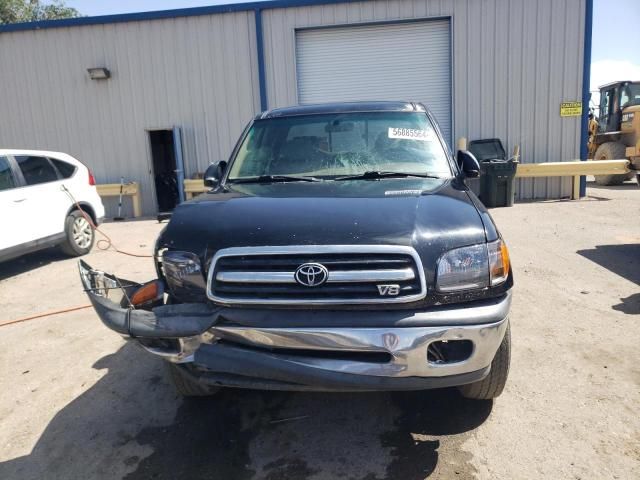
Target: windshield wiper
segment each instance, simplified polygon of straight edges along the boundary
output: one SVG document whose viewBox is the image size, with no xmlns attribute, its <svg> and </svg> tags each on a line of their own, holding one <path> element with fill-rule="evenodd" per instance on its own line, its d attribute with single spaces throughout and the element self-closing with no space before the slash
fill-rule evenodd
<svg viewBox="0 0 640 480">
<path fill-rule="evenodd" d="M 239 184 L 242 183 L 265 183 L 288 182 L 317 182 L 322 180 L 317 178 L 309 176 L 301 176 L 279 175 L 262 175 L 254 177 L 242 178 L 229 180 L 227 183 Z"/>
<path fill-rule="evenodd" d="M 366 180 L 373 179 L 396 178 L 412 177 L 429 178 L 433 178 L 437 179 L 442 177 L 430 174 L 414 173 L 401 172 L 385 171 L 368 171 L 357 175 L 343 176 L 332 179 L 336 181 L 349 180 L 359 180 L 361 179 Z"/>
</svg>

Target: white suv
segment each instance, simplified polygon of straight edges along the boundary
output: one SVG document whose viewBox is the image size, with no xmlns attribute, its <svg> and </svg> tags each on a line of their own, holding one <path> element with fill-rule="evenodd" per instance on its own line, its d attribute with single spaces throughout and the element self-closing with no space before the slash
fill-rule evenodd
<svg viewBox="0 0 640 480">
<path fill-rule="evenodd" d="M 35 250 L 60 245 L 64 252 L 73 256 L 84 255 L 91 250 L 95 237 L 93 228 L 79 209 L 78 205 L 92 220 L 96 226 L 104 216 L 104 208 L 95 186 L 95 179 L 87 167 L 69 155 L 56 152 L 21 150 L 0 150 L 0 262 Z"/>
</svg>

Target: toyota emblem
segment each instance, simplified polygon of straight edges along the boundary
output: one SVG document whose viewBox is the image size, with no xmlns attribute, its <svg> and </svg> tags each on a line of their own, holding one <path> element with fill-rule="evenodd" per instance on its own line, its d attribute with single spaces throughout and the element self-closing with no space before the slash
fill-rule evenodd
<svg viewBox="0 0 640 480">
<path fill-rule="evenodd" d="M 301 285 L 308 287 L 316 287 L 325 283 L 328 279 L 329 273 L 326 267 L 318 263 L 305 263 L 298 267 L 295 272 L 295 280 Z"/>
</svg>

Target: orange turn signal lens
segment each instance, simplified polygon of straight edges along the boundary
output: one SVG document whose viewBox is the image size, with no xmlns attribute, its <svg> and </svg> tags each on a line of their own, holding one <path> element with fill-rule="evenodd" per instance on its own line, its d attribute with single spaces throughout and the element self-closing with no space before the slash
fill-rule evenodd
<svg viewBox="0 0 640 480">
<path fill-rule="evenodd" d="M 510 268 L 510 260 L 508 250 L 505 243 L 501 238 L 500 240 L 488 244 L 489 252 L 489 261 L 491 286 L 495 286 L 504 282 L 508 276 Z"/>
<path fill-rule="evenodd" d="M 137 306 L 153 301 L 157 299 L 162 295 L 163 291 L 159 281 L 155 280 L 142 285 L 138 290 L 137 289 L 131 297 L 130 301 L 132 305 Z"/>
</svg>

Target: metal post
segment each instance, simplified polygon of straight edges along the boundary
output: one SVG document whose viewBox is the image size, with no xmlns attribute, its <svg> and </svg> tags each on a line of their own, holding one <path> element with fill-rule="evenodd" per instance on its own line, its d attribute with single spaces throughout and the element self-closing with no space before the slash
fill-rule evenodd
<svg viewBox="0 0 640 480">
<path fill-rule="evenodd" d="M 580 161 L 586 161 L 588 157 L 588 119 L 590 95 L 590 76 L 591 60 L 592 38 L 593 8 L 593 0 L 586 0 L 585 11 L 585 34 L 584 41 L 583 76 L 583 87 L 582 98 L 583 110 L 582 115 L 580 143 Z M 581 175 L 580 182 L 580 197 L 586 196 L 586 177 Z"/>
</svg>

